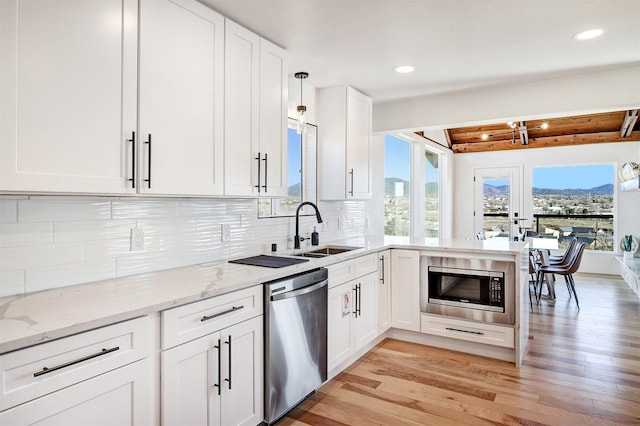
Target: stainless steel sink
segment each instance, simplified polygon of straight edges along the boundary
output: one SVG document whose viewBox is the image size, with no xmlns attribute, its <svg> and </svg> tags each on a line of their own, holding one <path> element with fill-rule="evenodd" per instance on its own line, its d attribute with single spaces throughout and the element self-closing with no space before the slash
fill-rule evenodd
<svg viewBox="0 0 640 426">
<path fill-rule="evenodd" d="M 343 253 L 354 250 L 358 249 L 361 247 L 345 246 L 324 246 L 324 247 L 295 254 L 295 256 L 314 258 L 320 258 L 324 257 L 338 254 Z"/>
</svg>

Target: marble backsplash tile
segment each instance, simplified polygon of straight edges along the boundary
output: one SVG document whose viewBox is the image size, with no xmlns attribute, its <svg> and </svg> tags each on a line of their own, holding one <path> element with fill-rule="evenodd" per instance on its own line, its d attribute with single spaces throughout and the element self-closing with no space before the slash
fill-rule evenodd
<svg viewBox="0 0 640 426">
<path fill-rule="evenodd" d="M 291 217 L 258 219 L 256 199 L 218 199 L 148 198 L 46 196 L 6 196 L 0 197 L 0 297 L 101 280 L 188 265 L 225 260 L 269 251 L 272 243 L 277 243 L 279 250 L 293 249 L 292 238 L 295 232 L 295 220 Z M 317 224 L 313 216 L 300 217 L 300 235 L 308 236 L 315 226 L 320 234 L 320 244 L 347 237 L 367 234 L 368 220 L 365 201 L 331 201 L 318 204 L 324 220 L 324 224 Z M 132 228 L 144 232 L 144 251 L 131 251 L 130 240 Z M 230 226 L 231 241 L 222 241 L 222 224 Z"/>
</svg>

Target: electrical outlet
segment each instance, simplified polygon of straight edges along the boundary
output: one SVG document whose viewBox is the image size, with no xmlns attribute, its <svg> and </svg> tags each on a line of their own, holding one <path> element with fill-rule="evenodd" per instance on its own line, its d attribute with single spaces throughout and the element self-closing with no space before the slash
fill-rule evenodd
<svg viewBox="0 0 640 426">
<path fill-rule="evenodd" d="M 221 227 L 221 241 L 224 242 L 229 242 L 231 239 L 231 225 L 229 224 L 222 224 Z"/>
<path fill-rule="evenodd" d="M 136 228 L 131 228 L 130 250 L 131 252 L 144 251 L 144 234 L 143 230 Z"/>
</svg>

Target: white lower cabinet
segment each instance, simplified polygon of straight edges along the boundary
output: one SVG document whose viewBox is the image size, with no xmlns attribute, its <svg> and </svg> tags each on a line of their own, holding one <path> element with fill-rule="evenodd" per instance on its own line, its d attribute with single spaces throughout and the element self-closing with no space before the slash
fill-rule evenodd
<svg viewBox="0 0 640 426">
<path fill-rule="evenodd" d="M 420 252 L 415 250 L 391 249 L 391 273 L 392 327 L 412 331 L 420 331 L 420 271 L 419 258 Z"/>
<path fill-rule="evenodd" d="M 378 273 L 374 272 L 364 276 L 329 289 L 328 298 L 328 371 L 332 370 L 346 360 L 355 352 L 370 342 L 378 336 Z"/>
<path fill-rule="evenodd" d="M 379 315 L 378 321 L 379 333 L 383 333 L 391 327 L 391 250 L 386 250 L 379 253 L 379 270 L 378 293 Z"/>
<path fill-rule="evenodd" d="M 515 335 L 514 327 L 482 323 L 474 321 L 469 321 L 456 319 L 439 315 L 435 315 L 421 314 L 421 324 L 422 332 L 424 333 L 479 343 L 510 348 L 515 348 L 515 343 L 514 339 Z"/>
<path fill-rule="evenodd" d="M 9 426 L 26 425 L 35 425 L 86 426 L 136 425 L 145 426 L 153 423 L 152 407 L 149 371 L 149 360 L 145 359 L 61 390 L 0 413 L 0 424 Z"/>
<path fill-rule="evenodd" d="M 157 403 L 150 352 L 149 336 L 153 333 L 149 317 L 135 319 L 1 355 L 0 366 L 2 380 L 0 406 L 0 424 L 13 426 L 42 424 L 51 425 L 136 425 L 145 426 L 156 422 L 155 409 Z"/>
<path fill-rule="evenodd" d="M 162 352 L 162 413 L 163 425 L 248 425 L 254 426 L 263 421 L 263 338 L 262 315 L 166 351 Z"/>
<path fill-rule="evenodd" d="M 203 336 L 163 351 L 161 357 L 162 425 L 220 425 L 224 426 L 241 425 L 254 426 L 263 422 L 263 320 L 260 294 L 262 289 L 258 287 L 219 297 L 221 302 L 216 305 L 217 298 L 176 308 L 181 315 L 173 315 L 172 310 L 166 311 L 163 325 L 172 331 L 177 328 L 167 326 L 173 321 L 181 322 L 183 329 L 190 329 L 189 323 L 209 324 L 212 329 L 218 324 L 224 324 L 224 328 L 209 332 Z M 228 326 L 229 320 L 234 317 L 239 319 L 248 315 L 255 315 L 249 319 Z M 190 309 L 194 314 L 192 318 L 188 315 Z M 164 336 L 164 341 L 170 341 Z"/>
</svg>

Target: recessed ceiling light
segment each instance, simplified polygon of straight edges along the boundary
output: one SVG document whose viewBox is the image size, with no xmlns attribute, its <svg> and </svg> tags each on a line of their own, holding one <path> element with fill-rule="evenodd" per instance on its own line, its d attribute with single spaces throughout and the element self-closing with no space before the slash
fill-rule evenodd
<svg viewBox="0 0 640 426">
<path fill-rule="evenodd" d="M 414 71 L 416 69 L 412 66 L 408 65 L 399 65 L 401 66 L 396 66 L 394 69 L 395 72 L 400 73 L 410 73 Z"/>
<path fill-rule="evenodd" d="M 599 37 L 600 36 L 604 33 L 604 30 L 600 28 L 593 28 L 595 29 L 591 29 L 580 32 L 574 35 L 573 38 L 576 40 L 587 40 Z"/>
</svg>

